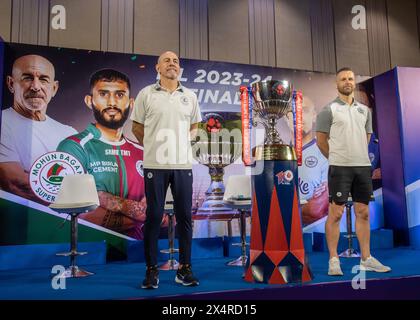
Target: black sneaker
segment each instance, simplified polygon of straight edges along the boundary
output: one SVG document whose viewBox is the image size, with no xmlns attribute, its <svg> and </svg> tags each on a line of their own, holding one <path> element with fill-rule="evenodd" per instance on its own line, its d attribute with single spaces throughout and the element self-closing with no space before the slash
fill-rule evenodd
<svg viewBox="0 0 420 320">
<path fill-rule="evenodd" d="M 178 269 L 177 274 L 176 272 L 175 282 L 183 284 L 185 286 L 198 286 L 199 282 L 197 278 L 195 277 L 194 276 L 192 272 L 191 265 L 183 265 L 182 267 Z"/>
<path fill-rule="evenodd" d="M 146 274 L 141 287 L 144 289 L 156 289 L 158 288 L 159 280 L 159 271 L 157 267 L 158 266 L 149 266 L 151 267 L 147 267 Z"/>
</svg>

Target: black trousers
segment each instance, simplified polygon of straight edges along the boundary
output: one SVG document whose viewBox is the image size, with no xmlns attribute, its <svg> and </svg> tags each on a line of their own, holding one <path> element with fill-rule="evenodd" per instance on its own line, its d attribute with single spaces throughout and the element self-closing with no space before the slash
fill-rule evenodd
<svg viewBox="0 0 420 320">
<path fill-rule="evenodd" d="M 179 260 L 180 264 L 191 264 L 192 224 L 191 212 L 192 202 L 192 185 L 193 181 L 192 170 L 144 169 L 145 189 L 147 205 L 146 214 L 146 219 L 144 227 L 144 243 L 145 257 L 147 266 L 152 266 L 157 265 L 158 243 L 161 222 L 163 217 L 166 194 L 169 184 L 170 186 L 174 201 L 174 210 L 177 223 L 177 229 L 179 248 Z"/>
</svg>

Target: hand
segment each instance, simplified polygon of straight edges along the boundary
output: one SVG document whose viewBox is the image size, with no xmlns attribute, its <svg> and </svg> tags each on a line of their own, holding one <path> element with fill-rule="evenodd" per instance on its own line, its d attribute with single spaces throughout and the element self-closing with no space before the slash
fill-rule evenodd
<svg viewBox="0 0 420 320">
<path fill-rule="evenodd" d="M 106 224 L 107 216 L 109 216 L 108 211 L 104 208 L 100 206 L 94 210 L 89 212 L 83 213 L 78 216 L 79 218 L 90 222 L 97 225 L 104 226 L 106 227 Z"/>
<path fill-rule="evenodd" d="M 141 213 L 145 214 L 146 212 L 147 204 L 145 195 L 140 202 L 140 207 L 139 205 L 140 211 Z"/>
<path fill-rule="evenodd" d="M 144 197 L 139 201 L 132 200 L 119 197 L 107 192 L 99 191 L 98 193 L 100 204 L 100 206 L 112 212 L 121 214 L 126 216 L 139 222 L 144 222 L 146 218 L 146 209 L 147 207 L 146 198 Z"/>
<path fill-rule="evenodd" d="M 123 215 L 119 213 L 110 211 L 100 206 L 92 211 L 85 213 L 79 215 L 79 218 L 100 226 L 119 232 L 124 233 L 125 235 L 125 231 L 129 230 L 139 225 L 144 224 Z"/>
</svg>

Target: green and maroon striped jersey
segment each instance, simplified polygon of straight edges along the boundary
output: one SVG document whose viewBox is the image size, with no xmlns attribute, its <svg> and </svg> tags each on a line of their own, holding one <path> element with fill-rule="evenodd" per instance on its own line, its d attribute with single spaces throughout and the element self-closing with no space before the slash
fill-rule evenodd
<svg viewBox="0 0 420 320">
<path fill-rule="evenodd" d="M 138 144 L 123 137 L 121 141 L 117 142 L 111 142 L 104 139 L 101 134 L 94 124 L 90 124 L 83 132 L 66 138 L 57 146 L 57 151 L 67 152 L 76 157 L 82 164 L 86 173 L 93 174 L 95 181 L 97 190 L 106 192 L 122 198 L 138 201 L 142 200 L 145 195 L 143 172 L 143 148 Z M 125 219 L 130 219 L 130 223 L 121 225 L 118 223 L 109 228 L 137 239 L 143 239 L 143 222 L 126 217 Z M 104 217 L 95 223 L 102 224 Z M 99 212 L 92 212 L 91 219 L 96 214 Z M 103 211 L 104 216 L 107 211 Z"/>
<path fill-rule="evenodd" d="M 143 149 L 139 144 L 124 138 L 118 142 L 111 142 L 104 139 L 99 131 L 94 124 L 90 124 L 83 132 L 69 137 L 62 141 L 57 148 L 57 151 L 67 152 L 73 155 L 81 162 L 84 167 L 86 172 L 94 176 L 96 185 L 98 191 L 104 191 L 123 198 L 139 201 L 144 197 L 143 158 Z"/>
</svg>

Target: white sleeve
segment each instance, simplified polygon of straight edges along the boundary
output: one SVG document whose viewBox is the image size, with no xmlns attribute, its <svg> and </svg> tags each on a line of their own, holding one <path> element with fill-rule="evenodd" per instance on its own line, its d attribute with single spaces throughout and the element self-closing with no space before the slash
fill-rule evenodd
<svg viewBox="0 0 420 320">
<path fill-rule="evenodd" d="M 191 124 L 193 124 L 201 122 L 202 120 L 200 108 L 198 102 L 197 96 L 194 93 L 193 106 L 191 118 Z"/>
<path fill-rule="evenodd" d="M 367 109 L 367 119 L 365 127 L 366 131 L 367 134 L 371 134 L 373 133 L 372 122 L 372 113 L 370 109 L 369 108 L 365 108 Z"/>
<path fill-rule="evenodd" d="M 138 94 L 135 100 L 132 114 L 131 115 L 131 120 L 132 120 L 141 124 L 145 124 L 146 106 L 145 100 L 146 98 L 145 89 L 142 89 Z"/>
<path fill-rule="evenodd" d="M 0 139 L 0 162 L 20 162 L 20 158 L 15 145 L 11 128 L 6 124 L 4 122 L 1 128 Z"/>
</svg>

